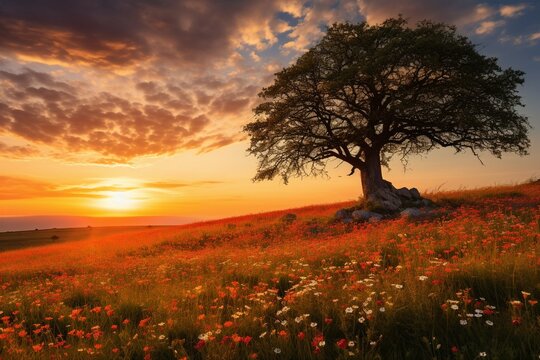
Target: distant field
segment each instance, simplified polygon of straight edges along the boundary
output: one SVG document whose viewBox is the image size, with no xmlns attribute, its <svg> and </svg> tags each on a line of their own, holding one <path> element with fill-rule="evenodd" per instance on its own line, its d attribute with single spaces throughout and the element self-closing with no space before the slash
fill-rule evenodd
<svg viewBox="0 0 540 360">
<path fill-rule="evenodd" d="M 125 234 L 135 232 L 150 228 L 154 228 L 157 226 L 130 226 L 128 227 L 92 227 L 78 228 L 56 229 L 33 230 L 27 231 L 18 231 L 0 232 L 0 252 L 10 250 L 14 250 L 23 248 L 47 245 L 73 241 L 87 240 L 93 238 L 99 238 L 117 234 Z"/>
<path fill-rule="evenodd" d="M 293 209 L 180 226 L 145 228 L 66 229 L 2 234 L 4 244 L 47 244 L 0 252 L 0 360 L 75 359 L 142 359 L 206 359 L 225 360 L 248 359 L 322 359 L 398 360 L 539 359 L 540 348 L 540 183 L 495 188 L 428 194 L 438 205 L 436 210 L 418 219 L 393 218 L 374 223 L 344 224 L 333 221 L 335 211 L 350 204 L 334 204 Z"/>
</svg>

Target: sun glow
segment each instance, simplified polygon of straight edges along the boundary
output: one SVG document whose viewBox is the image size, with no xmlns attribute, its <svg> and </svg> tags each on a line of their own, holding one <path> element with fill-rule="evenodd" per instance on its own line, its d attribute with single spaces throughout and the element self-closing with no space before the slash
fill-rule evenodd
<svg viewBox="0 0 540 360">
<path fill-rule="evenodd" d="M 137 201 L 130 192 L 126 191 L 110 191 L 105 194 L 105 198 L 103 198 L 100 204 L 102 208 L 110 210 L 130 210 L 134 209 L 137 205 Z"/>
</svg>

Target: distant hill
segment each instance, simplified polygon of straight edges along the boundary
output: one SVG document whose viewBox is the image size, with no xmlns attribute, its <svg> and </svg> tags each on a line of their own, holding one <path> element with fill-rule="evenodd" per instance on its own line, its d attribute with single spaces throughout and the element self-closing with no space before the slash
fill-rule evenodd
<svg viewBox="0 0 540 360">
<path fill-rule="evenodd" d="M 60 216 L 34 216 L 12 217 L 0 217 L 0 232 L 41 229 L 62 228 L 77 228 L 90 226 L 93 227 L 116 226 L 135 226 L 158 225 L 178 225 L 195 222 L 199 219 L 187 217 L 167 216 L 147 216 L 125 217 L 96 217 L 74 216 Z"/>
</svg>

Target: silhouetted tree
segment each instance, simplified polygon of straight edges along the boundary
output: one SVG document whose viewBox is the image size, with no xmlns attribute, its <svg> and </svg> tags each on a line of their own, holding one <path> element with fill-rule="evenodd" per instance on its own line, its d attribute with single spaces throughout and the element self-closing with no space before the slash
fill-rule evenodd
<svg viewBox="0 0 540 360">
<path fill-rule="evenodd" d="M 524 81 L 522 71 L 500 68 L 496 59 L 481 55 L 469 39 L 456 33 L 455 27 L 428 21 L 420 22 L 413 28 L 407 26 L 407 21 L 401 18 L 387 20 L 380 25 L 354 24 L 334 24 L 320 41 L 292 65 L 275 74 L 274 83 L 259 93 L 262 102 L 255 109 L 255 120 L 245 126 L 244 130 L 250 137 L 251 143 L 248 152 L 258 158 L 259 164 L 255 180 L 268 180 L 280 175 L 285 182 L 292 176 L 324 174 L 327 159 L 335 158 L 351 165 L 350 175 L 359 169 L 365 199 L 396 211 L 396 189 L 382 178 L 381 165 L 387 165 L 392 155 L 399 155 L 404 162 L 409 155 L 426 152 L 439 147 L 451 147 L 457 151 L 470 150 L 474 155 L 487 150 L 499 158 L 503 152 L 516 152 L 524 156 L 529 145 L 527 118 L 515 111 L 522 103 L 516 87 Z"/>
</svg>

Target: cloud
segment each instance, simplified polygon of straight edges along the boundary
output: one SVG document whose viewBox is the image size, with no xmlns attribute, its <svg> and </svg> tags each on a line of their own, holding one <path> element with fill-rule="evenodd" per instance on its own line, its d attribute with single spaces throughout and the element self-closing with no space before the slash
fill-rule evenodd
<svg viewBox="0 0 540 360">
<path fill-rule="evenodd" d="M 479 35 L 486 35 L 492 33 L 495 29 L 504 25 L 506 23 L 502 20 L 498 20 L 500 21 L 485 21 L 481 22 L 479 26 L 475 29 L 475 33 Z"/>
<path fill-rule="evenodd" d="M 39 152 L 37 149 L 31 146 L 27 145 L 26 146 L 10 145 L 0 142 L 0 156 L 3 156 L 11 158 L 25 158 L 31 156 L 37 155 Z"/>
<path fill-rule="evenodd" d="M 24 58 L 70 65 L 79 64 L 97 67 L 125 70 L 129 67 L 136 67 L 148 62 L 156 61 L 195 66 L 205 66 L 228 57 L 237 45 L 248 45 L 263 48 L 277 42 L 276 34 L 280 31 L 287 31 L 282 22 L 274 16 L 280 11 L 297 15 L 302 6 L 298 1 L 288 3 L 284 0 L 236 0 L 230 1 L 194 0 L 178 1 L 174 0 L 102 1 L 87 1 L 53 0 L 45 2 L 37 2 L 30 0 L 3 0 L 0 5 L 0 49 Z"/>
<path fill-rule="evenodd" d="M 323 36 L 325 28 L 335 22 L 342 21 L 359 21 L 359 11 L 356 2 L 352 0 L 324 0 L 322 1 L 314 2 L 312 6 L 304 8 L 299 22 L 288 34 L 289 40 L 282 46 L 286 50 L 293 50 L 299 52 L 306 51 L 312 44 Z"/>
<path fill-rule="evenodd" d="M 110 192 L 141 190 L 169 190 L 190 187 L 208 186 L 223 183 L 219 181 L 202 180 L 187 182 L 179 182 L 175 181 L 165 182 L 160 181 L 156 182 L 146 182 L 132 181 L 130 185 L 121 185 L 115 184 L 111 185 L 97 184 L 70 186 L 56 184 L 49 182 L 35 179 L 7 176 L 0 176 L 0 201 L 5 200 L 14 200 L 40 198 L 93 198 L 97 199 L 107 197 Z"/>
<path fill-rule="evenodd" d="M 468 24 L 482 20 L 492 15 L 495 11 L 490 7 L 472 0 L 457 0 L 444 2 L 428 0 L 412 0 L 408 1 L 388 0 L 358 0 L 358 5 L 367 22 L 370 24 L 380 23 L 390 17 L 395 17 L 401 14 L 405 18 L 414 23 L 418 21 L 427 19 L 435 21 L 440 21 L 460 25 Z"/>
<path fill-rule="evenodd" d="M 19 73 L 0 71 L 0 132 L 35 145 L 51 146 L 59 152 L 71 156 L 78 153 L 93 153 L 97 155 L 93 161 L 100 163 L 126 163 L 137 157 L 170 154 L 183 150 L 198 148 L 207 151 L 234 142 L 238 137 L 234 131 L 223 132 L 210 128 L 211 122 L 207 115 L 195 109 L 193 95 L 175 86 L 154 82 L 139 82 L 136 87 L 146 99 L 145 103 L 130 100 L 105 92 L 94 95 L 86 95 L 64 82 L 55 81 L 50 75 L 29 70 Z M 218 116 L 229 113 L 237 113 L 249 106 L 251 96 L 257 89 L 252 86 L 240 87 L 230 93 L 211 96 L 210 111 Z M 4 148 L 4 150 L 18 151 L 22 155 L 25 148 Z M 206 78 L 208 87 L 212 82 Z"/>
<path fill-rule="evenodd" d="M 527 4 L 520 4 L 516 5 L 505 5 L 500 7 L 499 10 L 500 15 L 504 17 L 516 17 L 523 14 L 523 10 L 524 10 L 528 7 Z"/>
<path fill-rule="evenodd" d="M 535 41 L 540 39 L 540 32 L 535 32 L 537 33 L 533 33 L 528 36 L 528 39 L 531 41 Z"/>
<path fill-rule="evenodd" d="M 68 190 L 60 190 L 53 184 L 48 182 L 32 179 L 7 176 L 0 176 L 0 200 L 13 200 L 20 199 L 43 198 L 76 197 L 95 198 L 103 197 L 99 195 L 91 193 L 79 193 Z"/>
</svg>

